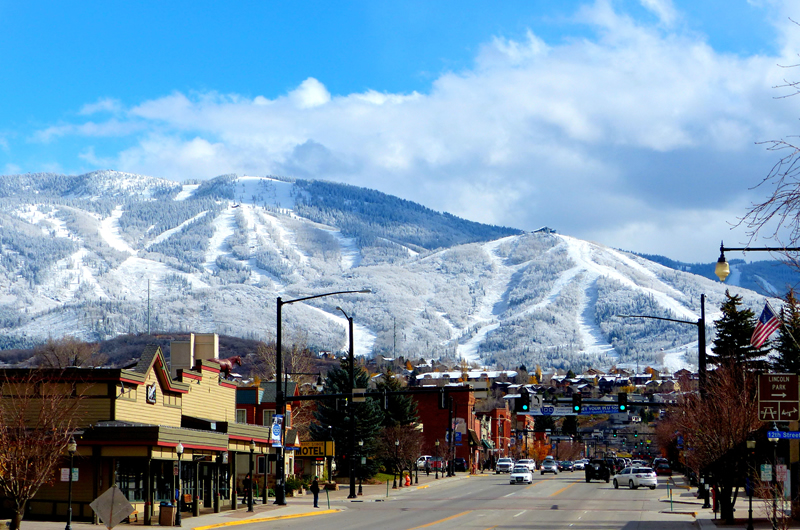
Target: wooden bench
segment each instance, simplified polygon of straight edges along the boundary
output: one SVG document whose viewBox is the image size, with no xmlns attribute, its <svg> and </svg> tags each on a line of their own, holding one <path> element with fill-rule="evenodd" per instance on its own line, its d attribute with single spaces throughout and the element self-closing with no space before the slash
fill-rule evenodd
<svg viewBox="0 0 800 530">
<path fill-rule="evenodd" d="M 138 510 L 134 510 L 124 521 L 129 524 L 131 523 L 130 521 L 130 517 L 134 517 L 135 518 L 135 522 L 138 522 Z"/>
</svg>

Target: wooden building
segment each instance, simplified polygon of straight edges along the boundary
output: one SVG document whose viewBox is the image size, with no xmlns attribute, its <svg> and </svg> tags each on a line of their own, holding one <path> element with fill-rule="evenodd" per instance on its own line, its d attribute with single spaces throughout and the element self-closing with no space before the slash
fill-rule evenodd
<svg viewBox="0 0 800 530">
<path fill-rule="evenodd" d="M 269 426 L 236 423 L 236 385 L 221 376 L 215 353 L 197 358 L 189 351 L 190 368 L 178 368 L 172 377 L 160 347 L 148 345 L 135 366 L 123 369 L 103 368 L 70 368 L 46 373 L 47 383 L 62 387 L 81 400 L 78 418 L 77 451 L 73 457 L 78 479 L 73 484 L 73 519 L 92 520 L 94 515 L 88 504 L 114 484 L 119 487 L 147 524 L 154 520 L 154 507 L 163 501 L 174 501 L 176 496 L 179 464 L 183 508 L 198 515 L 200 506 L 237 509 L 236 489 L 248 471 L 249 462 L 273 452 Z M 25 518 L 64 520 L 67 512 L 67 483 L 60 481 L 57 472 L 53 484 L 44 486 L 30 503 Z M 30 370 L 0 369 L 0 382 L 22 378 Z M 184 449 L 180 459 L 176 450 L 179 442 Z M 7 507 L 3 505 L 4 517 L 8 517 Z M 63 467 L 69 466 L 66 454 Z"/>
</svg>

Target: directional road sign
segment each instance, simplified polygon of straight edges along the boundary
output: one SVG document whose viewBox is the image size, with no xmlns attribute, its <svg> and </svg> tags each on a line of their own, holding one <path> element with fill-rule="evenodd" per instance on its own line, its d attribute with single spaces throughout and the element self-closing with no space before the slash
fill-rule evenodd
<svg viewBox="0 0 800 530">
<path fill-rule="evenodd" d="M 758 406 L 759 412 L 759 419 L 763 421 L 800 421 L 800 404 L 798 400 L 798 376 L 794 374 L 759 374 Z"/>
</svg>

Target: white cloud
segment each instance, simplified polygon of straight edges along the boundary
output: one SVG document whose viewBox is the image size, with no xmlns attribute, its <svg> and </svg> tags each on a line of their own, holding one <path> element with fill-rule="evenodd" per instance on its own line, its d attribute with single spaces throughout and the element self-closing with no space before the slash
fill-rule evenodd
<svg viewBox="0 0 800 530">
<path fill-rule="evenodd" d="M 313 78 L 308 78 L 296 89 L 289 94 L 290 98 L 296 103 L 299 108 L 304 109 L 316 107 L 326 104 L 331 101 L 331 96 L 323 84 Z"/>
<path fill-rule="evenodd" d="M 664 25 L 671 26 L 677 21 L 678 16 L 671 0 L 640 0 L 642 5 L 654 13 Z"/>
<path fill-rule="evenodd" d="M 701 37 L 663 28 L 681 18 L 670 2 L 642 1 L 659 16 L 659 27 L 644 25 L 614 10 L 612 3 L 600 1 L 579 9 L 574 19 L 593 28 L 596 36 L 550 43 L 529 31 L 521 41 L 497 37 L 480 48 L 473 69 L 442 74 L 427 93 L 396 94 L 373 91 L 333 96 L 320 80 L 309 78 L 284 96 L 246 98 L 232 93 L 173 94 L 141 103 L 105 121 L 53 126 L 38 133 L 42 141 L 66 135 L 105 136 L 135 133 L 135 142 L 110 159 L 101 158 L 102 166 L 181 179 L 210 177 L 225 173 L 273 173 L 335 180 L 376 189 L 475 220 L 529 229 L 547 225 L 575 236 L 591 238 L 613 246 L 667 254 L 678 259 L 699 260 L 701 253 L 713 254 L 715 246 L 755 195 L 749 191 L 775 160 L 754 142 L 790 134 L 800 113 L 800 99 L 773 100 L 773 88 L 787 72 L 775 66 L 787 57 L 740 57 L 717 53 Z M 84 160 L 91 161 L 94 151 L 84 151 Z"/>
<path fill-rule="evenodd" d="M 103 98 L 94 103 L 90 104 L 84 105 L 78 113 L 82 115 L 89 115 L 97 113 L 111 113 L 116 114 L 122 111 L 122 105 L 118 100 L 111 98 Z"/>
</svg>

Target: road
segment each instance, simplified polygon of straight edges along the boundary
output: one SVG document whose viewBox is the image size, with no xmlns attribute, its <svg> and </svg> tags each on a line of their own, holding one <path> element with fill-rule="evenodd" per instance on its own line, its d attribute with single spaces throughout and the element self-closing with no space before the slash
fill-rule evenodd
<svg viewBox="0 0 800 530">
<path fill-rule="evenodd" d="M 338 530 L 365 529 L 407 530 L 427 528 L 438 530 L 539 529 L 583 529 L 666 530 L 696 528 L 693 516 L 661 512 L 670 510 L 670 504 L 658 500 L 667 497 L 666 481 L 662 478 L 657 489 L 641 488 L 637 490 L 617 489 L 603 482 L 585 483 L 583 471 L 543 476 L 536 474 L 532 485 L 512 485 L 508 483 L 508 475 L 483 475 L 457 481 L 442 481 L 424 489 L 412 489 L 390 499 L 367 498 L 362 502 L 332 503 L 331 508 L 343 508 L 341 512 L 318 517 L 269 522 L 269 528 L 290 529 L 332 527 Z M 263 523 L 237 527 L 245 529 L 263 527 Z"/>
</svg>

